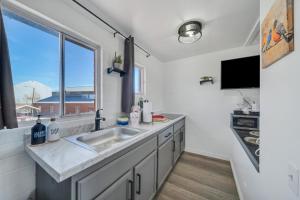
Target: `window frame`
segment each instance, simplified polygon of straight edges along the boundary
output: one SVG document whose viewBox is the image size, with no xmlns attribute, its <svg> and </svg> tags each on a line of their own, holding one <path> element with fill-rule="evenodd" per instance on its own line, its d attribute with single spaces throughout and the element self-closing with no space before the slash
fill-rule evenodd
<svg viewBox="0 0 300 200">
<path fill-rule="evenodd" d="M 29 8 L 19 5 L 15 3 L 5 1 L 1 3 L 4 5 L 1 9 L 7 10 L 24 19 L 50 30 L 57 32 L 59 35 L 59 75 L 58 73 L 59 79 L 60 100 L 59 117 L 62 118 L 74 117 L 83 116 L 90 116 L 92 113 L 69 114 L 65 116 L 64 109 L 65 99 L 64 74 L 65 76 L 64 65 L 65 62 L 64 57 L 64 43 L 66 39 L 78 45 L 91 50 L 94 51 L 94 78 L 95 100 L 95 111 L 102 108 L 103 73 L 102 56 L 102 48 L 94 42 L 90 40 L 73 30 L 53 20 L 46 16 L 41 14 L 34 11 Z M 94 115 L 94 111 L 92 114 Z"/>
<path fill-rule="evenodd" d="M 95 80 L 100 76 L 98 76 L 97 71 L 99 72 L 97 65 L 97 48 L 95 48 L 89 44 L 88 44 L 84 42 L 79 39 L 72 37 L 74 36 L 67 35 L 63 33 L 60 33 L 60 84 L 60 116 L 63 117 L 76 116 L 84 114 L 88 114 L 87 113 L 71 114 L 65 114 L 65 88 L 66 90 L 65 83 L 65 44 L 64 46 L 65 41 L 68 41 L 73 43 L 77 45 L 90 50 L 94 52 L 94 80 L 95 100 L 95 111 L 99 108 L 98 103 L 97 103 L 99 99 L 97 93 L 97 82 L 99 81 Z"/>
<path fill-rule="evenodd" d="M 141 73 L 141 81 L 140 85 L 141 91 L 137 93 L 135 91 L 135 95 L 138 96 L 145 96 L 146 94 L 146 70 L 144 66 L 137 63 L 134 66 L 134 68 L 139 68 Z"/>
</svg>

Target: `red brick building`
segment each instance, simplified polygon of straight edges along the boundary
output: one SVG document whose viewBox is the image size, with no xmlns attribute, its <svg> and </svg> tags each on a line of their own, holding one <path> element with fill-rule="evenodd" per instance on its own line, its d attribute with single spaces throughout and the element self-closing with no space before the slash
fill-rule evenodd
<svg viewBox="0 0 300 200">
<path fill-rule="evenodd" d="M 72 90 L 68 90 L 65 95 L 65 115 L 78 114 L 82 113 L 86 113 L 95 111 L 95 96 L 94 91 L 86 90 L 78 91 L 80 90 L 73 89 Z M 40 110 L 40 114 L 44 116 L 54 116 L 59 114 L 60 100 L 59 92 L 52 92 L 52 96 L 48 97 L 49 98 L 42 99 L 33 104 L 33 106 L 39 108 Z"/>
</svg>

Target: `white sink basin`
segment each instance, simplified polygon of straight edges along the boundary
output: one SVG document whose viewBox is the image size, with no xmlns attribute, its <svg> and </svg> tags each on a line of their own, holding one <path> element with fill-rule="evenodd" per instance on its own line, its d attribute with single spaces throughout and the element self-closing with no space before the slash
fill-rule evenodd
<svg viewBox="0 0 300 200">
<path fill-rule="evenodd" d="M 143 130 L 125 127 L 112 127 L 114 128 L 110 128 L 98 131 L 97 132 L 85 133 L 68 137 L 66 139 L 71 142 L 86 148 L 94 151 L 99 152 L 103 151 L 111 147 L 115 144 L 123 142 L 132 138 L 145 131 L 143 131 Z"/>
</svg>

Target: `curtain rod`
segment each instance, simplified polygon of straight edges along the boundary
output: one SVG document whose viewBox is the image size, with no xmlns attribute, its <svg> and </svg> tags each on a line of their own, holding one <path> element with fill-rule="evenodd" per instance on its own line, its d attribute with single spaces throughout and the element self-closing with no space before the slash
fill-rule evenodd
<svg viewBox="0 0 300 200">
<path fill-rule="evenodd" d="M 76 0 L 71 0 L 75 3 L 82 8 L 95 17 L 110 28 L 116 32 L 114 32 L 114 36 L 115 38 L 116 34 L 118 34 L 125 39 L 128 38 L 118 30 L 111 25 L 107 22 L 98 16 L 93 12 L 83 5 Z M 151 54 L 148 52 L 146 50 L 136 43 L 134 43 L 134 45 L 147 54 L 146 55 L 147 58 L 150 57 Z"/>
</svg>

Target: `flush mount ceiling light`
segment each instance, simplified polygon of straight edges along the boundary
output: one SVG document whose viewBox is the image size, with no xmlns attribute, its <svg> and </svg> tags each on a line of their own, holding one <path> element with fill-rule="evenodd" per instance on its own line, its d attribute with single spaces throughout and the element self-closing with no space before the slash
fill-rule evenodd
<svg viewBox="0 0 300 200">
<path fill-rule="evenodd" d="M 178 34 L 178 41 L 181 43 L 193 43 L 197 41 L 201 38 L 202 34 L 202 25 L 200 22 L 196 21 L 190 21 L 183 24 L 179 27 Z"/>
</svg>

